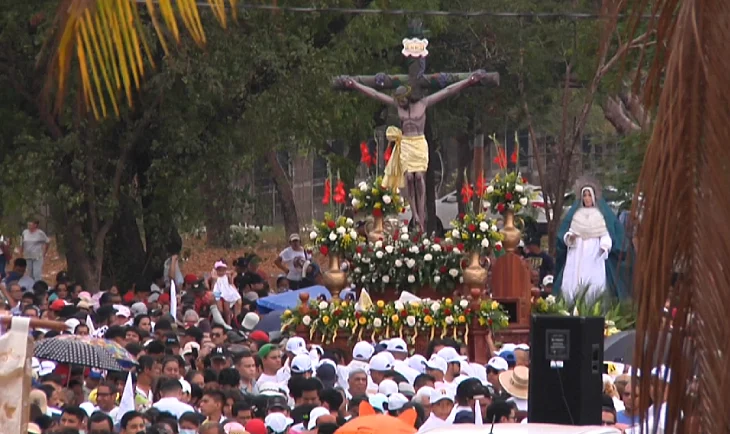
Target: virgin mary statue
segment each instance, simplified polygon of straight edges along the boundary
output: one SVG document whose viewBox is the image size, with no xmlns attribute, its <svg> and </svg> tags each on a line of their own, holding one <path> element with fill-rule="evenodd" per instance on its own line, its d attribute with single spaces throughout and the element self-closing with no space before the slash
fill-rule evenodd
<svg viewBox="0 0 730 434">
<path fill-rule="evenodd" d="M 562 222 L 558 233 L 556 269 L 557 275 L 554 287 L 555 295 L 561 294 L 566 300 L 574 300 L 582 291 L 586 291 L 585 300 L 595 300 L 609 291 L 622 300 L 629 298 L 630 266 L 620 261 L 627 261 L 626 249 L 630 249 L 630 244 L 625 244 L 623 227 L 607 203 L 601 196 L 600 185 L 592 179 L 582 178 L 576 184 L 576 201 L 569 210 Z"/>
</svg>

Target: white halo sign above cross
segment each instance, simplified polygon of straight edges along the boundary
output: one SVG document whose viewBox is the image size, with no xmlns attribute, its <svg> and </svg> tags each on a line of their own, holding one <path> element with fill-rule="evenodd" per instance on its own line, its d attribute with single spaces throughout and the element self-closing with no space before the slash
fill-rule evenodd
<svg viewBox="0 0 730 434">
<path fill-rule="evenodd" d="M 425 57 L 429 55 L 427 47 L 429 43 L 427 39 L 410 38 L 406 38 L 402 40 L 403 46 L 402 54 L 407 57 Z"/>
</svg>

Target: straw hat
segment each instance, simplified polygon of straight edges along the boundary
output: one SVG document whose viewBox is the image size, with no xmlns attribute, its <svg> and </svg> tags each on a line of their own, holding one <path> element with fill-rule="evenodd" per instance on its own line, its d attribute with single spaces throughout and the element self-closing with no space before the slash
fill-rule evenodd
<svg viewBox="0 0 730 434">
<path fill-rule="evenodd" d="M 512 396 L 519 399 L 528 399 L 529 373 L 529 368 L 522 366 L 518 366 L 511 370 L 503 372 L 499 375 L 499 381 L 503 389 Z"/>
</svg>

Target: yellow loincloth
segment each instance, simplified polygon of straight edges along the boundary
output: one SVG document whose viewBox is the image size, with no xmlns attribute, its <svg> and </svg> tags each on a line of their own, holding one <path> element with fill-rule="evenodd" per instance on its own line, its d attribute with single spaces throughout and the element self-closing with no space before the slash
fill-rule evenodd
<svg viewBox="0 0 730 434">
<path fill-rule="evenodd" d="M 424 135 L 416 136 L 404 137 L 400 129 L 391 126 L 387 128 L 386 135 L 387 139 L 394 144 L 391 157 L 385 169 L 385 174 L 382 185 L 391 188 L 403 188 L 405 184 L 404 179 L 404 174 L 408 172 L 414 173 L 427 171 L 429 160 L 428 145 Z"/>
</svg>

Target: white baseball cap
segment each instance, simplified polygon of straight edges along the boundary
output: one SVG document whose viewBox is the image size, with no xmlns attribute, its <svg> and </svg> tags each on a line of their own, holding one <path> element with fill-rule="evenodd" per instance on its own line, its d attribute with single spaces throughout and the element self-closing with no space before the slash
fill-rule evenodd
<svg viewBox="0 0 730 434">
<path fill-rule="evenodd" d="M 526 344 L 522 343 L 524 344 L 520 344 L 516 345 L 515 350 L 519 350 L 528 351 L 530 350 L 530 346 Z"/>
<path fill-rule="evenodd" d="M 129 308 L 127 306 L 115 304 L 113 307 L 116 312 L 116 316 L 120 316 L 126 318 L 130 318 L 131 316 L 131 312 Z"/>
<path fill-rule="evenodd" d="M 467 356 L 462 356 L 452 347 L 445 347 L 437 352 L 437 355 L 442 358 L 448 363 L 459 363 L 468 360 Z"/>
<path fill-rule="evenodd" d="M 360 341 L 354 346 L 352 354 L 355 360 L 367 362 L 374 355 L 375 351 L 374 347 L 369 343 L 364 341 Z"/>
<path fill-rule="evenodd" d="M 267 415 L 264 421 L 265 425 L 272 433 L 281 434 L 286 432 L 287 428 L 293 424 L 293 419 L 289 418 L 282 413 L 272 413 Z"/>
<path fill-rule="evenodd" d="M 286 347 L 286 351 L 292 353 L 296 355 L 308 353 L 306 347 L 306 343 L 303 338 L 297 336 L 290 338 L 287 342 Z"/>
<path fill-rule="evenodd" d="M 399 410 L 410 401 L 402 394 L 400 393 L 395 393 L 390 395 L 388 399 L 388 411 L 395 411 Z"/>
<path fill-rule="evenodd" d="M 417 392 L 413 398 L 414 403 L 415 402 L 422 402 L 424 398 L 430 401 L 430 397 L 432 392 L 435 390 L 433 387 L 427 386 L 422 386 Z"/>
<path fill-rule="evenodd" d="M 257 384 L 258 389 L 260 394 L 266 396 L 279 396 L 283 395 L 280 387 L 277 383 L 273 382 L 264 382 L 259 385 Z"/>
<path fill-rule="evenodd" d="M 437 355 L 433 355 L 430 360 L 423 363 L 427 370 L 439 370 L 445 374 L 447 370 L 447 363 L 445 359 Z"/>
<path fill-rule="evenodd" d="M 422 374 L 425 373 L 424 362 L 428 361 L 425 357 L 419 354 L 415 354 L 408 358 L 408 366 Z"/>
<path fill-rule="evenodd" d="M 316 407 L 310 411 L 307 427 L 308 430 L 313 430 L 316 426 L 317 419 L 321 416 L 325 416 L 330 414 L 330 412 L 327 408 L 323 407 Z"/>
<path fill-rule="evenodd" d="M 495 356 L 490 359 L 487 364 L 487 367 L 490 367 L 500 372 L 509 370 L 509 366 L 507 361 L 503 358 L 498 356 Z"/>
<path fill-rule="evenodd" d="M 552 275 L 547 275 L 543 278 L 542 285 L 544 286 L 553 285 L 554 281 L 554 276 Z"/>
<path fill-rule="evenodd" d="M 368 401 L 371 406 L 375 409 L 384 412 L 385 410 L 385 404 L 388 403 L 388 397 L 380 393 L 376 393 L 376 394 L 369 396 Z"/>
<path fill-rule="evenodd" d="M 394 394 L 398 393 L 398 384 L 394 381 L 389 379 L 385 379 L 379 384 L 378 389 L 378 393 L 381 393 L 388 397 Z"/>
<path fill-rule="evenodd" d="M 293 358 L 290 366 L 291 368 L 291 372 L 297 374 L 302 374 L 313 371 L 312 360 L 308 354 L 299 354 Z"/>
<path fill-rule="evenodd" d="M 50 374 L 54 372 L 57 366 L 55 362 L 47 360 L 40 361 L 40 365 L 38 369 L 38 376 L 41 377 Z"/>
<path fill-rule="evenodd" d="M 187 381 L 184 379 L 179 379 L 179 381 L 182 387 L 182 393 L 185 394 L 190 394 L 192 393 L 191 384 Z"/>
<path fill-rule="evenodd" d="M 517 350 L 517 345 L 515 344 L 509 343 L 505 343 L 507 344 L 503 344 L 499 350 L 499 352 L 507 351 L 511 351 L 512 353 L 516 348 Z"/>
<path fill-rule="evenodd" d="M 408 353 L 408 348 L 406 343 L 403 339 L 399 338 L 394 338 L 389 340 L 387 346 L 387 351 L 391 352 L 402 353 Z"/>
<path fill-rule="evenodd" d="M 383 353 L 379 353 L 371 358 L 369 362 L 369 367 L 370 371 L 377 371 L 379 372 L 393 370 L 393 364 L 391 360 Z"/>
<path fill-rule="evenodd" d="M 454 398 L 453 394 L 450 388 L 446 387 L 442 388 L 436 389 L 431 392 L 429 401 L 431 405 L 435 404 L 444 399 L 447 399 L 453 402 Z"/>
</svg>

